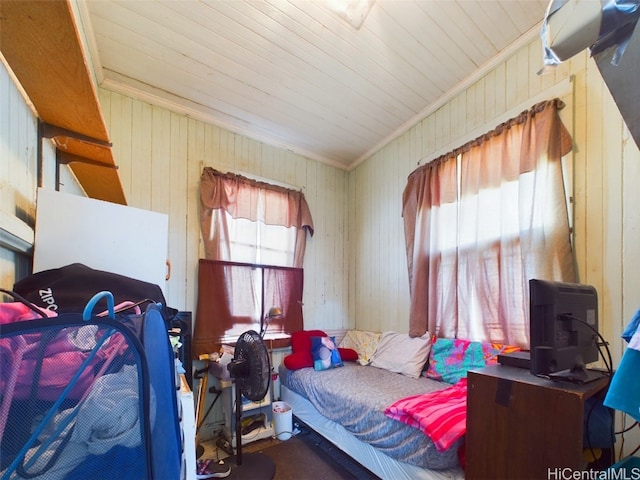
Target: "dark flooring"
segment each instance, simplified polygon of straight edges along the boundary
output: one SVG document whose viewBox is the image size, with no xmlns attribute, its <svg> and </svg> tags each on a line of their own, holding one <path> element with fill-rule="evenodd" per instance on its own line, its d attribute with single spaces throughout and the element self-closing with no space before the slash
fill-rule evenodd
<svg viewBox="0 0 640 480">
<path fill-rule="evenodd" d="M 285 441 L 281 441 L 276 438 L 271 438 L 259 440 L 244 445 L 242 449 L 243 457 L 240 467 L 236 466 L 236 456 L 224 459 L 232 468 L 232 474 L 228 479 L 245 478 L 255 480 L 262 478 L 260 472 L 269 469 L 260 463 L 272 461 L 275 468 L 274 480 L 378 480 L 378 477 L 345 454 L 330 442 L 296 420 L 300 433 Z M 255 468 L 259 473 L 253 472 Z"/>
</svg>

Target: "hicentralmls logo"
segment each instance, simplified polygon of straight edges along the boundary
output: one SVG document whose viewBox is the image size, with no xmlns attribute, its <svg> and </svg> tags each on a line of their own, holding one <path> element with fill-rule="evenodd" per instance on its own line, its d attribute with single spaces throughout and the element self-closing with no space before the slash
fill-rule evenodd
<svg viewBox="0 0 640 480">
<path fill-rule="evenodd" d="M 568 468 L 557 467 L 547 469 L 547 480 L 640 480 L 640 467 L 626 468 L 614 468 L 606 470 L 579 470 Z"/>
</svg>

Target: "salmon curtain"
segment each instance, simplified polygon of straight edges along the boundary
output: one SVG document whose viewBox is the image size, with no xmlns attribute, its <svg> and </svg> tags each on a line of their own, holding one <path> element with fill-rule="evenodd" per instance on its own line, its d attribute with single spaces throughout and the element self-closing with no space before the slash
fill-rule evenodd
<svg viewBox="0 0 640 480">
<path fill-rule="evenodd" d="M 403 196 L 403 213 L 411 299 L 410 318 L 410 336 L 420 336 L 428 331 L 438 336 L 507 343 L 528 348 L 528 281 L 531 277 L 565 281 L 576 281 L 570 236 L 569 219 L 560 158 L 571 150 L 571 137 L 557 114 L 563 103 L 557 99 L 538 104 L 479 138 L 419 168 L 410 175 Z"/>
<path fill-rule="evenodd" d="M 196 323 L 192 346 L 194 359 L 200 355 L 217 351 L 222 343 L 234 343 L 241 334 L 248 330 L 262 331 L 262 321 L 269 308 L 276 306 L 282 310 L 282 315 L 271 320 L 268 326 L 266 338 L 271 338 L 271 346 L 275 348 L 286 345 L 286 340 L 281 339 L 303 328 L 302 300 L 304 280 L 303 270 L 298 268 L 261 266 L 241 263 L 199 259 L 198 278 L 199 291 L 196 314 Z"/>
<path fill-rule="evenodd" d="M 228 215 L 234 219 L 244 219 L 254 223 L 253 228 L 258 228 L 260 224 L 273 227 L 293 230 L 292 255 L 290 259 L 285 259 L 289 266 L 302 268 L 306 244 L 307 232 L 312 237 L 314 232 L 313 222 L 307 202 L 302 192 L 254 180 L 232 173 L 222 173 L 210 167 L 205 167 L 201 175 L 200 192 L 200 221 L 205 250 L 205 258 L 210 259 L 230 261 L 254 261 L 234 255 L 229 239 Z"/>
</svg>

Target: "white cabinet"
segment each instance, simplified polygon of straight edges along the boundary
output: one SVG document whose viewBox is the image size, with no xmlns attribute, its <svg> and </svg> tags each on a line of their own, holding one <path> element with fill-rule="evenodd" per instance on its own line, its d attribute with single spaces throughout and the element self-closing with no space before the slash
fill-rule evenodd
<svg viewBox="0 0 640 480">
<path fill-rule="evenodd" d="M 59 268 L 74 263 L 81 263 L 94 269 L 115 273 L 157 285 L 165 292 L 168 248 L 168 215 L 42 188 L 38 190 L 33 269 L 34 273 L 44 270 Z"/>
<path fill-rule="evenodd" d="M 178 391 L 178 405 L 182 437 L 183 452 L 182 455 L 182 471 L 181 478 L 185 480 L 196 480 L 196 460 L 195 441 L 196 431 L 193 394 L 191 391 L 184 375 L 180 375 L 180 387 Z"/>
</svg>

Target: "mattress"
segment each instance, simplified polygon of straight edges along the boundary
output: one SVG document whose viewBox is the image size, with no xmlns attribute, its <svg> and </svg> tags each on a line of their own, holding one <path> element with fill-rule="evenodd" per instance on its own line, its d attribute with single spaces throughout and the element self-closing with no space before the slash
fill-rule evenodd
<svg viewBox="0 0 640 480">
<path fill-rule="evenodd" d="M 458 441 L 445 451 L 438 451 L 434 444 L 422 431 L 387 417 L 384 413 L 385 408 L 397 400 L 408 396 L 440 390 L 450 385 L 425 378 L 415 379 L 375 367 L 346 363 L 343 367 L 320 371 L 309 368 L 290 371 L 282 366 L 279 371 L 281 384 L 308 400 L 321 415 L 341 425 L 358 440 L 368 444 L 393 459 L 416 466 L 435 470 L 452 468 L 458 465 L 457 450 L 463 440 Z"/>
</svg>

